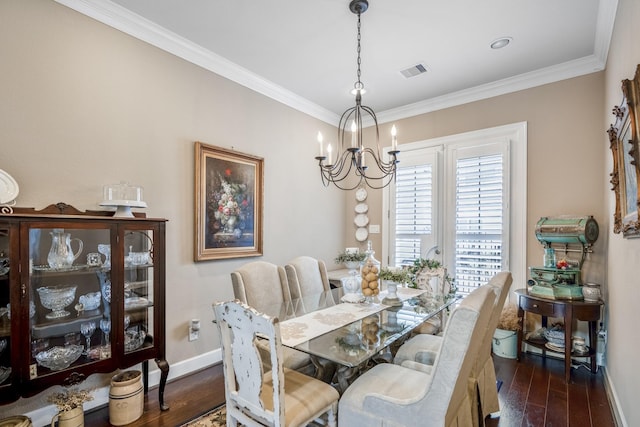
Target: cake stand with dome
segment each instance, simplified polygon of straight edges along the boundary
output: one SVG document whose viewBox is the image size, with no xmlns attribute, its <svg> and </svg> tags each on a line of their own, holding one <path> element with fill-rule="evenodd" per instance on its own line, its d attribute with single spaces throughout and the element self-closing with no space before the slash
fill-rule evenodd
<svg viewBox="0 0 640 427">
<path fill-rule="evenodd" d="M 117 184 L 105 185 L 103 188 L 103 202 L 100 203 L 100 206 L 107 207 L 115 207 L 116 209 L 114 216 L 117 217 L 135 217 L 131 209 L 134 208 L 146 208 L 147 204 L 142 199 L 143 187 L 130 185 L 126 183 Z"/>
</svg>

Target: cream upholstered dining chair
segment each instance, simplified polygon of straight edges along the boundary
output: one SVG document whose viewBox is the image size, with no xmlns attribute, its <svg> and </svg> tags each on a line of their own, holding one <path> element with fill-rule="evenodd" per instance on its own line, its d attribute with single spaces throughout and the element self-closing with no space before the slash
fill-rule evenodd
<svg viewBox="0 0 640 427">
<path fill-rule="evenodd" d="M 241 302 L 237 301 L 214 303 L 214 311 L 221 338 L 225 387 L 227 418 L 227 425 L 236 426 L 240 423 L 245 426 L 274 426 L 285 427 L 305 426 L 312 421 L 322 417 L 329 426 L 336 427 L 336 414 L 339 396 L 338 391 L 328 384 L 298 372 L 283 367 L 280 325 L 277 318 L 267 316 Z M 257 335 L 268 342 L 271 369 L 266 373 L 257 346 Z"/>
<path fill-rule="evenodd" d="M 331 290 L 328 278 L 326 266 L 323 261 L 307 256 L 300 256 L 295 258 L 285 265 L 285 270 L 289 287 L 291 299 L 300 298 L 305 295 Z"/>
<path fill-rule="evenodd" d="M 479 414 L 472 419 L 483 425 L 487 416 L 500 410 L 498 396 L 497 383 L 494 364 L 491 355 L 491 347 L 493 336 L 512 283 L 512 274 L 507 271 L 496 274 L 485 286 L 490 286 L 496 294 L 495 303 L 492 308 L 488 326 L 484 333 L 477 359 L 473 365 L 470 377 L 469 391 L 472 402 L 472 409 Z M 426 366 L 432 365 L 442 345 L 442 337 L 432 335 L 417 335 L 406 342 L 397 352 L 394 359 L 394 363 L 406 366 L 411 366 L 424 371 Z"/>
<path fill-rule="evenodd" d="M 443 335 L 441 349 L 429 373 L 394 364 L 378 364 L 355 380 L 342 396 L 339 403 L 338 418 L 339 425 L 364 427 L 371 426 L 450 426 L 467 427 L 472 425 L 472 413 L 468 390 L 468 378 L 481 344 L 481 340 L 488 323 L 491 309 L 495 299 L 492 289 L 486 285 L 476 289 L 452 311 Z"/>
<path fill-rule="evenodd" d="M 232 283 L 235 298 L 262 312 L 268 312 L 270 308 L 291 300 L 291 297 L 284 267 L 263 261 L 256 261 L 245 264 L 231 274 Z M 284 348 L 283 362 L 285 367 L 308 374 L 313 375 L 316 369 L 308 354 L 291 348 Z M 268 368 L 269 364 L 268 348 L 260 346 L 264 362 Z"/>
</svg>

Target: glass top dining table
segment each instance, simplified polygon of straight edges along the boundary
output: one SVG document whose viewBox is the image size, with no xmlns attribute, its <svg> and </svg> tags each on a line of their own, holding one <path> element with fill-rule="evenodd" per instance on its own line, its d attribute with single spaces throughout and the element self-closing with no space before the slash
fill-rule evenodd
<svg viewBox="0 0 640 427">
<path fill-rule="evenodd" d="M 459 296 L 433 296 L 416 289 L 398 288 L 398 295 L 402 301 L 402 306 L 391 306 L 380 303 L 385 294 L 382 293 L 371 302 L 354 303 L 340 302 L 344 294 L 343 288 L 339 287 L 322 293 L 309 295 L 269 307 L 261 307 L 264 313 L 279 319 L 283 345 L 348 368 L 356 368 L 366 363 L 396 342 L 405 338 L 417 327 L 445 310 L 459 300 Z"/>
</svg>

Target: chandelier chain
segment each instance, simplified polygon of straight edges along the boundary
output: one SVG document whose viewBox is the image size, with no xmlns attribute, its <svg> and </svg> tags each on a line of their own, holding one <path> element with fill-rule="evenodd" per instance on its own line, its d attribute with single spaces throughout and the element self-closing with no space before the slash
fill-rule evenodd
<svg viewBox="0 0 640 427">
<path fill-rule="evenodd" d="M 357 89 L 362 89 L 364 85 L 362 84 L 361 79 L 361 20 L 360 18 L 362 13 L 358 12 L 357 17 L 358 15 L 357 28 L 357 81 L 355 87 Z"/>
</svg>

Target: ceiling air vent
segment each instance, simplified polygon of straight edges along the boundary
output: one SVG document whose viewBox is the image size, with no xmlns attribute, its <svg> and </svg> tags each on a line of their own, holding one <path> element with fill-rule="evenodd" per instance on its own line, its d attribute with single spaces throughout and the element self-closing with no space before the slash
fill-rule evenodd
<svg viewBox="0 0 640 427">
<path fill-rule="evenodd" d="M 406 78 L 408 78 L 416 76 L 427 72 L 427 69 L 425 65 L 421 64 L 417 64 L 406 69 L 400 71 L 402 75 Z"/>
</svg>

